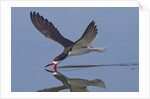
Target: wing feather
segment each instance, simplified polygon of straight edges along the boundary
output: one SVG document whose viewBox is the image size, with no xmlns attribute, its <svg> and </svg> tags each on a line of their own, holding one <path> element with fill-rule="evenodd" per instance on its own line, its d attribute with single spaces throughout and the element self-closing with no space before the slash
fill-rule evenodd
<svg viewBox="0 0 150 99">
<path fill-rule="evenodd" d="M 73 47 L 73 49 L 75 49 L 79 47 L 86 47 L 91 46 L 92 43 L 96 37 L 98 32 L 98 29 L 97 29 L 94 21 L 92 21 L 88 26 L 85 31 L 84 33 L 80 39 L 76 41 Z"/>
<path fill-rule="evenodd" d="M 46 19 L 43 18 L 43 16 L 40 16 L 39 13 L 32 12 L 34 13 L 30 12 L 30 17 L 32 22 L 37 29 L 44 35 L 45 35 L 45 37 L 49 38 L 57 42 L 66 48 L 67 47 L 71 46 L 75 43 L 70 40 L 62 36 L 61 34 L 55 26 L 50 22 Z"/>
</svg>

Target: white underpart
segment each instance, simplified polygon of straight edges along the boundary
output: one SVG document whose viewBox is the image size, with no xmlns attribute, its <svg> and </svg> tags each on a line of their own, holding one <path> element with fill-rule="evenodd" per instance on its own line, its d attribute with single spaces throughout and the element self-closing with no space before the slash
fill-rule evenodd
<svg viewBox="0 0 150 99">
<path fill-rule="evenodd" d="M 86 48 L 81 48 L 75 49 L 68 53 L 68 56 L 66 58 L 69 56 L 73 56 L 78 55 L 86 54 L 93 51 L 100 52 L 104 52 L 106 49 L 106 47 L 100 48 L 96 48 L 88 47 Z M 53 61 L 54 64 L 59 64 L 62 60 L 58 61 Z"/>
<path fill-rule="evenodd" d="M 73 49 L 70 53 L 69 51 L 69 56 L 78 55 L 80 55 L 85 54 L 90 52 L 88 48 L 80 48 L 76 49 Z"/>
<path fill-rule="evenodd" d="M 106 47 L 100 48 L 96 48 L 89 47 L 85 48 L 82 48 L 74 49 L 70 52 L 69 52 L 68 56 L 80 55 L 85 54 L 86 54 L 93 51 L 100 52 L 104 52 L 106 49 Z"/>
</svg>

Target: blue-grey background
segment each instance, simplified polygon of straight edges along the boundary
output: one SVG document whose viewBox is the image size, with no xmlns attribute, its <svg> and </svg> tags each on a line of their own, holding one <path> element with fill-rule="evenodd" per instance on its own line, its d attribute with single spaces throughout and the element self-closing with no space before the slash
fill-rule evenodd
<svg viewBox="0 0 150 99">
<path fill-rule="evenodd" d="M 49 39 L 44 37 L 33 25 L 30 19 L 30 11 L 35 11 L 42 15 L 54 24 L 65 37 L 71 39 L 69 40 L 75 41 L 79 39 L 88 25 L 92 20 L 95 20 L 98 30 L 98 35 L 96 39 L 93 44 L 93 47 L 107 47 L 107 50 L 103 53 L 93 52 L 85 55 L 77 56 L 73 56 L 66 59 L 58 65 L 58 67 L 62 66 L 73 65 L 92 65 L 115 64 L 139 64 L 139 8 L 135 7 L 108 7 L 76 8 L 72 8 L 58 7 L 60 8 L 52 7 L 44 7 L 36 8 L 32 7 L 28 8 L 22 7 L 12 7 L 11 10 L 11 92 L 32 92 L 43 89 L 58 86 L 63 84 L 56 79 L 49 73 L 44 70 L 44 66 L 52 62 L 53 59 L 63 51 L 63 47 L 57 43 Z M 89 68 L 77 69 L 57 69 L 66 76 L 72 78 L 79 78 L 91 80 L 98 78 L 104 81 L 107 89 L 103 89 L 91 87 L 87 88 L 91 91 L 104 91 L 114 92 L 112 91 L 121 92 L 134 92 L 139 91 L 139 69 L 138 65 L 120 66 L 105 66 Z M 62 90 L 65 91 L 70 91 L 68 90 Z"/>
</svg>

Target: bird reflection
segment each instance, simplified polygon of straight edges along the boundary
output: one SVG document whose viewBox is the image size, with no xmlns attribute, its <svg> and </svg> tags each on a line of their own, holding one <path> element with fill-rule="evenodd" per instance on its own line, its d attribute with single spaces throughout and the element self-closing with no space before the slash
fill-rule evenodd
<svg viewBox="0 0 150 99">
<path fill-rule="evenodd" d="M 70 89 L 71 92 L 87 92 L 90 91 L 86 88 L 89 86 L 101 88 L 106 88 L 104 83 L 103 81 L 99 79 L 89 80 L 77 78 L 69 78 L 64 75 L 61 73 L 56 70 L 58 69 L 54 69 L 54 71 L 49 70 L 45 69 L 47 71 L 50 73 L 52 73 L 54 77 L 62 82 L 63 84 L 62 86 L 54 87 L 41 90 L 38 90 L 38 92 L 56 92 L 60 91 L 64 89 Z"/>
</svg>

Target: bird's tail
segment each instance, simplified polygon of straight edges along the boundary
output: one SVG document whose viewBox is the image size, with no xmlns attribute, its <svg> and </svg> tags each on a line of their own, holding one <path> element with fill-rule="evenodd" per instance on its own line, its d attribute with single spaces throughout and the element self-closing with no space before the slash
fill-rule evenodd
<svg viewBox="0 0 150 99">
<path fill-rule="evenodd" d="M 98 87 L 102 88 L 106 88 L 105 85 L 105 84 L 102 80 L 98 79 L 95 79 L 90 81 L 88 86 Z"/>
<path fill-rule="evenodd" d="M 104 48 L 90 48 L 91 51 L 104 52 L 106 49 L 106 47 L 102 47 Z"/>
</svg>

